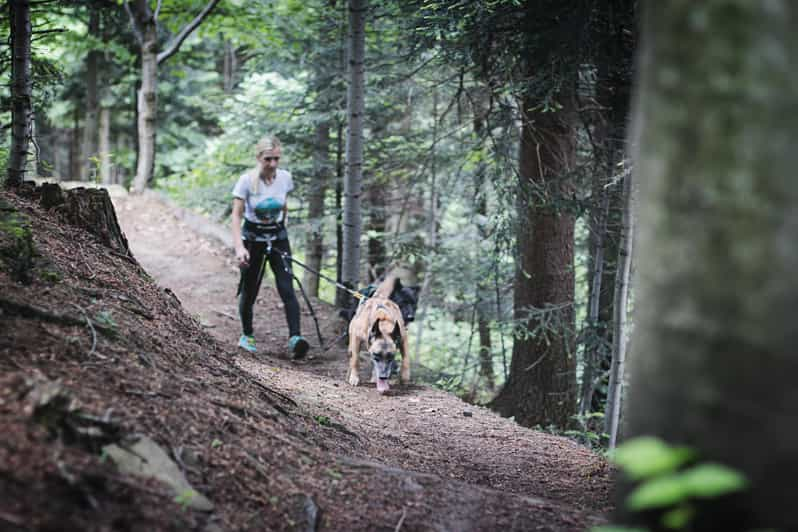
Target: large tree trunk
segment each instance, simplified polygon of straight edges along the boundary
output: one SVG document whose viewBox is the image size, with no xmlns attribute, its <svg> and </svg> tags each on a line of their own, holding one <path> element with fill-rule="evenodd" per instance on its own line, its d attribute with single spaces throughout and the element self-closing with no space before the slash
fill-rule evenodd
<svg viewBox="0 0 798 532">
<path fill-rule="evenodd" d="M 359 283 L 361 220 L 361 205 L 363 150 L 365 47 L 366 0 L 349 0 L 349 73 L 350 77 L 347 98 L 347 108 L 348 124 L 346 174 L 344 185 L 342 283 L 355 288 Z"/>
<path fill-rule="evenodd" d="M 81 168 L 80 179 L 84 181 L 95 180 L 98 167 L 98 146 L 99 134 L 98 71 L 101 52 L 93 49 L 88 52 L 86 62 L 86 92 L 85 113 L 83 133 L 83 146 L 81 160 Z M 90 36 L 94 38 L 100 38 L 100 29 L 99 10 L 90 7 L 89 12 L 89 22 L 88 31 Z"/>
<path fill-rule="evenodd" d="M 576 408 L 576 393 L 574 339 L 574 218 L 571 213 L 557 208 L 555 204 L 570 196 L 572 185 L 567 174 L 573 167 L 576 149 L 572 94 L 561 94 L 562 111 L 530 112 L 538 103 L 530 98 L 524 101 L 524 117 L 520 151 L 521 190 L 527 191 L 519 196 L 518 265 L 514 294 L 515 317 L 531 333 L 515 340 L 508 381 L 491 405 L 504 416 L 514 416 L 518 423 L 528 426 L 537 424 L 567 426 Z"/>
<path fill-rule="evenodd" d="M 143 11 L 139 23 L 142 37 L 141 48 L 141 85 L 137 94 L 138 140 L 137 170 L 133 185 L 133 191 L 137 193 L 143 192 L 152 180 L 155 160 L 155 147 L 157 104 L 157 25 L 149 10 L 146 0 L 141 0 L 136 4 L 142 4 L 139 9 Z"/>
<path fill-rule="evenodd" d="M 310 269 L 321 272 L 323 253 L 323 227 L 322 223 L 325 211 L 324 204 L 330 177 L 330 160 L 329 156 L 330 138 L 330 131 L 329 122 L 324 121 L 316 126 L 316 134 L 314 150 L 314 179 L 309 191 L 308 206 L 308 218 L 311 222 L 312 226 L 307 235 L 306 248 L 306 261 Z M 319 276 L 306 270 L 303 279 L 303 284 L 307 293 L 318 298 L 319 284 Z"/>
<path fill-rule="evenodd" d="M 12 115 L 11 144 L 8 161 L 6 186 L 10 188 L 20 186 L 24 180 L 31 132 L 32 109 L 30 68 L 31 62 L 31 35 L 30 2 L 26 0 L 10 0 L 8 4 L 11 24 L 11 67 L 12 71 L 11 90 L 11 105 Z"/>
<path fill-rule="evenodd" d="M 795 502 L 795 474 L 798 469 L 798 389 L 794 382 L 798 371 L 796 312 L 798 305 L 798 189 L 794 172 L 798 164 L 798 124 L 792 112 L 798 80 L 798 7 L 792 2 L 648 2 L 643 29 L 642 71 L 635 129 L 639 129 L 635 170 L 641 193 L 637 261 L 636 329 L 630 361 L 630 384 L 626 436 L 652 435 L 696 450 L 700 461 L 721 462 L 741 471 L 750 482 L 746 492 L 700 505 L 691 530 L 798 530 L 798 506 Z M 616 505 L 620 512 L 629 512 L 624 504 Z"/>
</svg>

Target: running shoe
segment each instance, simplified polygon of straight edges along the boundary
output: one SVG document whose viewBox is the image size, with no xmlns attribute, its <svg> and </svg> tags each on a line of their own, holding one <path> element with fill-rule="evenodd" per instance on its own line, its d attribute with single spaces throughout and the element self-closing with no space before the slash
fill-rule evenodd
<svg viewBox="0 0 798 532">
<path fill-rule="evenodd" d="M 242 335 L 239 340 L 238 346 L 252 353 L 256 353 L 257 351 L 254 336 L 250 335 Z"/>
<path fill-rule="evenodd" d="M 308 342 L 301 336 L 297 335 L 298 336 L 292 336 L 289 340 L 288 346 L 290 351 L 292 354 L 294 359 L 300 359 L 304 357 L 308 351 L 310 346 Z"/>
</svg>

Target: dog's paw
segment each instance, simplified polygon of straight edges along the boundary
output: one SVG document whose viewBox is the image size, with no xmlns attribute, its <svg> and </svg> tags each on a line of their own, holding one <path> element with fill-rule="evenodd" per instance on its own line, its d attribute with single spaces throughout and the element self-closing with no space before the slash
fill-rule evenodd
<svg viewBox="0 0 798 532">
<path fill-rule="evenodd" d="M 359 382 L 359 378 L 357 374 L 351 371 L 348 381 L 350 385 L 354 386 L 358 386 Z"/>
</svg>

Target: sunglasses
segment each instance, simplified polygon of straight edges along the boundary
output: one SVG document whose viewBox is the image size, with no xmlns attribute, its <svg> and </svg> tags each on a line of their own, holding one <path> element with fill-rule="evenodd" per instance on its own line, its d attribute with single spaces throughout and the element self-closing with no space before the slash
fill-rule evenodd
<svg viewBox="0 0 798 532">
<path fill-rule="evenodd" d="M 276 157 L 261 157 L 262 160 L 268 162 L 275 161 L 279 162 L 280 158 L 279 156 L 274 156 Z"/>
</svg>

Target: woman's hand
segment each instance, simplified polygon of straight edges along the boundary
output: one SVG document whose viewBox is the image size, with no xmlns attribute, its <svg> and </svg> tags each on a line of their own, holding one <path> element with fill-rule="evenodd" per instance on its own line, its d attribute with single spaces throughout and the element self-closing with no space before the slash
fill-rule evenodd
<svg viewBox="0 0 798 532">
<path fill-rule="evenodd" d="M 235 255 L 240 267 L 245 267 L 249 265 L 249 260 L 250 256 L 248 250 L 243 246 L 236 246 Z"/>
</svg>

